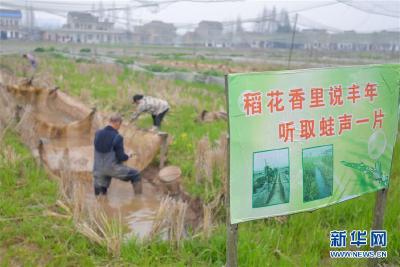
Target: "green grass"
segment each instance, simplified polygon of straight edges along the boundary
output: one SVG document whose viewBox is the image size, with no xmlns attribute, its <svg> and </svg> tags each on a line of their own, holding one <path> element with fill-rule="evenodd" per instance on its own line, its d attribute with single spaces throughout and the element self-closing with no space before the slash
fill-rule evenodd
<svg viewBox="0 0 400 267">
<path fill-rule="evenodd" d="M 60 266 L 89 266 L 93 265 L 142 266 L 222 266 L 225 261 L 225 228 L 222 216 L 217 219 L 215 230 L 208 242 L 198 237 L 186 240 L 180 248 L 171 247 L 168 243 L 160 241 L 141 245 L 132 240 L 123 245 L 120 259 L 111 259 L 104 248 L 91 243 L 75 231 L 71 221 L 54 217 L 44 216 L 43 212 L 48 209 L 57 209 L 54 205 L 57 198 L 57 183 L 49 179 L 41 168 L 37 166 L 27 150 L 14 134 L 7 134 L 5 141 L 7 146 L 11 146 L 22 159 L 12 162 L 6 160 L 0 164 L 0 254 L 1 264 L 5 266 L 14 265 L 35 266 L 39 265 Z M 205 124 L 198 124 L 193 121 L 201 109 L 216 110 L 224 106 L 224 93 L 221 87 L 180 81 L 160 82 L 150 75 L 140 74 L 125 68 L 73 62 L 73 60 L 46 55 L 40 58 L 40 71 L 51 73 L 55 78 L 54 82 L 70 94 L 78 96 L 85 92 L 91 92 L 91 101 L 101 108 L 121 111 L 127 117 L 134 108 L 130 105 L 130 94 L 138 91 L 153 94 L 165 91 L 167 98 L 174 88 L 179 88 L 178 93 L 171 95 L 171 112 L 167 115 L 162 128 L 174 137 L 169 150 L 169 163 L 179 165 L 183 171 L 183 182 L 185 189 L 195 196 L 199 196 L 206 201 L 213 197 L 205 192 L 204 186 L 196 184 L 194 180 L 194 161 L 197 142 L 207 134 L 211 140 L 216 140 L 226 129 L 225 122 L 216 122 Z M 347 259 L 329 260 L 329 231 L 337 229 L 343 230 L 370 229 L 375 198 L 375 194 L 368 194 L 358 198 L 310 213 L 296 214 L 288 217 L 287 221 L 279 222 L 274 219 L 266 219 L 239 224 L 239 266 L 365 266 L 366 260 Z M 385 227 L 389 234 L 388 258 L 383 262 L 396 266 L 400 265 L 400 202 L 400 144 L 396 145 L 385 217 Z M 10 58 L 1 62 L 15 70 L 23 61 Z M 151 117 L 143 115 L 137 124 L 148 128 L 151 123 Z M 214 183 L 220 187 L 217 176 Z M 178 98 L 174 103 L 173 98 Z"/>
<path fill-rule="evenodd" d="M 45 171 L 38 166 L 27 148 L 21 143 L 15 134 L 8 133 L 5 138 L 1 153 L 0 173 L 0 257 L 2 266 L 11 266 L 20 265 L 27 266 L 48 265 L 57 266 L 94 266 L 96 261 L 108 259 L 106 249 L 93 245 L 85 238 L 76 232 L 71 221 L 67 221 L 63 218 L 50 217 L 45 215 L 44 211 L 57 209 L 55 204 L 58 194 L 57 183 L 47 177 Z M 8 155 L 4 155 L 7 147 L 17 155 L 16 160 L 11 159 Z"/>
<path fill-rule="evenodd" d="M 176 61 L 179 60 L 183 60 L 185 56 L 186 56 L 190 55 L 186 53 L 167 53 L 169 54 L 161 53 L 156 53 L 155 55 L 158 59 L 167 60 L 172 60 Z"/>
<path fill-rule="evenodd" d="M 167 73 L 170 72 L 186 72 L 197 71 L 187 68 L 182 68 L 166 66 L 159 64 L 150 64 L 144 67 L 144 68 L 149 71 L 158 73 L 161 72 Z M 209 76 L 223 76 L 224 74 L 224 72 L 218 70 L 212 69 L 210 70 L 200 71 L 200 73 Z"/>
<path fill-rule="evenodd" d="M 44 212 L 48 210 L 60 212 L 55 204 L 58 196 L 57 181 L 49 179 L 44 170 L 38 166 L 28 150 L 19 140 L 16 134 L 8 133 L 5 138 L 2 153 L 11 149 L 16 156 L 16 160 L 9 160 L 0 153 L 0 182 L 0 252 L 1 266 L 11 266 L 15 265 L 30 266 L 93 266 L 110 264 L 117 265 L 153 266 L 157 264 L 176 266 L 186 266 L 190 264 L 205 266 L 216 264 L 223 265 L 224 235 L 222 227 L 216 232 L 220 233 L 210 242 L 199 239 L 185 241 L 181 249 L 176 249 L 170 246 L 168 242 L 156 242 L 139 246 L 133 239 L 123 246 L 120 259 L 113 259 L 107 253 L 106 249 L 92 243 L 75 231 L 72 221 L 68 219 L 46 216 Z"/>
<path fill-rule="evenodd" d="M 15 265 L 34 266 L 89 266 L 110 264 L 116 266 L 222 266 L 225 261 L 225 227 L 221 223 L 217 228 L 208 242 L 198 238 L 186 240 L 178 250 L 163 241 L 140 245 L 133 240 L 123 245 L 120 259 L 109 258 L 105 249 L 90 242 L 75 231 L 71 221 L 42 215 L 45 210 L 56 209 L 54 204 L 57 197 L 57 183 L 47 177 L 44 171 L 38 167 L 26 148 L 18 140 L 17 135 L 7 134 L 4 147 L 12 147 L 19 159 L 15 161 L 1 160 L 0 215 L 0 256 L 3 266 Z M 375 194 L 369 194 L 359 198 L 310 213 L 297 214 L 289 217 L 287 222 L 280 223 L 272 219 L 239 224 L 239 266 L 364 266 L 366 260 L 327 260 L 329 248 L 329 231 L 335 229 L 370 229 Z M 400 206 L 388 204 L 386 211 L 385 225 L 389 232 L 389 258 L 387 262 L 396 265 L 400 264 L 399 246 L 400 242 L 397 230 L 399 223 Z M 400 195 L 398 190 L 390 190 L 387 203 L 396 203 Z M 396 189 L 400 185 L 398 175 L 391 180 L 391 188 Z M 399 174 L 399 166 L 395 166 L 394 173 Z M 396 149 L 397 158 L 400 154 L 399 145 Z"/>
<path fill-rule="evenodd" d="M 135 61 L 134 57 L 119 57 L 115 59 L 115 63 L 118 63 L 124 65 L 130 65 L 135 63 Z"/>
<path fill-rule="evenodd" d="M 213 70 L 215 69 L 211 70 L 207 70 L 202 72 L 204 75 L 213 76 L 224 76 L 225 73 L 221 71 L 217 70 Z"/>
</svg>

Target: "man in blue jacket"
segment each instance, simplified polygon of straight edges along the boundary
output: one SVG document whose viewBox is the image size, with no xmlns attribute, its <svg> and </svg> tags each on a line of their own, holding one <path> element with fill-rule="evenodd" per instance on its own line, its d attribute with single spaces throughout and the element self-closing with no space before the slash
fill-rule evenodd
<svg viewBox="0 0 400 267">
<path fill-rule="evenodd" d="M 142 190 L 141 178 L 138 171 L 123 164 L 126 161 L 133 155 L 127 155 L 124 150 L 123 137 L 118 132 L 119 129 L 122 123 L 122 119 L 120 115 L 117 114 L 110 117 L 109 125 L 102 129 L 96 132 L 94 142 L 94 165 L 93 169 L 94 181 L 94 191 L 96 196 L 101 195 L 106 195 L 107 190 L 110 185 L 112 177 L 125 181 L 131 182 L 133 186 L 135 194 L 141 194 Z"/>
</svg>

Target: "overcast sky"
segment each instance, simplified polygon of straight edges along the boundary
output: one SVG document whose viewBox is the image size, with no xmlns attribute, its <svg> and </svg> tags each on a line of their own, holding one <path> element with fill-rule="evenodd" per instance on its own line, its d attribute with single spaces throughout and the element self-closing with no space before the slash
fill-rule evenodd
<svg viewBox="0 0 400 267">
<path fill-rule="evenodd" d="M 255 171 L 259 171 L 264 169 L 265 165 L 267 165 L 270 167 L 274 168 L 289 167 L 289 154 L 288 149 L 280 149 L 278 150 L 274 150 L 263 152 L 256 153 L 254 154 L 254 158 L 253 167 Z"/>
<path fill-rule="evenodd" d="M 289 11 L 292 18 L 298 13 L 299 17 L 298 23 L 299 27 L 314 28 L 321 28 L 326 27 L 332 30 L 354 30 L 362 32 L 367 32 L 383 30 L 400 30 L 400 0 L 392 1 L 332 0 L 323 1 L 319 0 L 299 1 L 279 1 L 245 0 L 246 1 L 209 2 L 205 3 L 183 2 L 163 4 L 158 7 L 136 8 L 131 11 L 131 16 L 136 24 L 153 20 L 160 20 L 179 24 L 196 23 L 202 20 L 231 21 L 240 16 L 243 20 L 257 17 L 264 7 L 271 8 L 275 6 L 278 10 L 284 8 Z M 70 9 L 90 10 L 94 4 L 97 8 L 101 0 L 88 1 L 70 0 L 36 0 L 32 0 L 33 5 L 40 9 L 41 7 L 61 9 L 66 12 Z M 40 26 L 53 24 L 62 25 L 66 19 L 46 13 L 37 12 L 36 17 Z M 135 6 L 142 5 L 137 1 L 115 1 L 117 8 L 129 4 Z M 2 0 L 1 3 L 8 3 L 24 5 L 26 0 Z M 112 0 L 103 0 L 103 7 L 112 8 Z M 125 12 L 119 12 L 117 16 L 125 19 Z M 372 13 L 382 13 L 388 15 L 381 15 Z M 247 24 L 247 28 L 251 28 L 251 24 Z M 141 0 L 141 2 L 150 2 L 147 0 Z M 161 2 L 169 0 L 152 2 Z"/>
</svg>

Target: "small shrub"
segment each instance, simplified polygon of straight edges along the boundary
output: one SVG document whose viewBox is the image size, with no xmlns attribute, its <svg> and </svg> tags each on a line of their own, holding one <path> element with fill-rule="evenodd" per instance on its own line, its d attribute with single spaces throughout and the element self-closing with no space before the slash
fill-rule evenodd
<svg viewBox="0 0 400 267">
<path fill-rule="evenodd" d="M 93 63 L 89 60 L 84 58 L 78 58 L 74 61 L 77 63 Z"/>
<path fill-rule="evenodd" d="M 203 75 L 214 76 L 223 76 L 224 74 L 223 72 L 218 70 L 212 69 L 211 70 L 207 70 L 201 73 L 205 74 Z"/>
<path fill-rule="evenodd" d="M 51 55 L 55 58 L 60 59 L 65 59 L 66 57 L 62 54 L 58 53 L 54 53 Z"/>
<path fill-rule="evenodd" d="M 45 52 L 46 50 L 46 49 L 42 47 L 38 47 L 34 49 L 34 52 Z"/>
<path fill-rule="evenodd" d="M 80 53 L 90 53 L 91 51 L 91 49 L 89 48 L 82 48 L 81 50 L 80 48 Z"/>
<path fill-rule="evenodd" d="M 144 67 L 146 68 L 146 69 L 153 72 L 171 72 L 172 70 L 168 67 L 167 67 L 160 65 L 149 65 Z"/>
<path fill-rule="evenodd" d="M 159 59 L 164 60 L 181 60 L 182 58 L 183 57 L 188 55 L 185 53 L 176 53 L 168 54 L 158 53 L 154 55 Z"/>
<path fill-rule="evenodd" d="M 124 65 L 130 65 L 135 63 L 134 59 L 130 57 L 131 58 L 118 58 L 115 60 L 115 64 L 116 63 Z"/>
<path fill-rule="evenodd" d="M 38 47 L 34 49 L 34 52 L 40 52 L 38 53 L 47 52 L 54 52 L 56 51 L 54 47 L 45 48 L 43 47 Z"/>
</svg>

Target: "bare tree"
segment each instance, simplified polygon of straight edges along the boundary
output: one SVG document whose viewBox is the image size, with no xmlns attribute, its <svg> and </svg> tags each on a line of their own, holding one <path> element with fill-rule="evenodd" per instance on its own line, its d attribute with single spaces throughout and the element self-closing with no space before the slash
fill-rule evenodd
<svg viewBox="0 0 400 267">
<path fill-rule="evenodd" d="M 240 17 L 238 17 L 236 21 L 236 23 L 235 30 L 236 34 L 242 33 L 244 30 L 242 26 L 242 22 Z"/>
<path fill-rule="evenodd" d="M 291 26 L 288 12 L 284 9 L 282 9 L 279 16 L 279 23 L 277 31 L 280 32 L 291 32 L 292 28 Z"/>
</svg>

